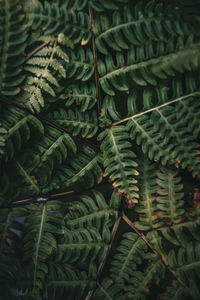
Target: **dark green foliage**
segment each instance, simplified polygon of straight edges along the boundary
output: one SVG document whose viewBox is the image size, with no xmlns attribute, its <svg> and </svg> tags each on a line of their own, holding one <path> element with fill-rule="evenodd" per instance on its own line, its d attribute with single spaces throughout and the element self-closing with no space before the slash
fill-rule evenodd
<svg viewBox="0 0 200 300">
<path fill-rule="evenodd" d="M 200 167 L 200 83 L 199 69 L 200 63 L 200 1 L 120 0 L 0 0 L 0 251 L 0 299 L 5 300 L 69 300 L 110 300 L 199 299 L 200 237 L 200 194 L 199 189 Z"/>
</svg>

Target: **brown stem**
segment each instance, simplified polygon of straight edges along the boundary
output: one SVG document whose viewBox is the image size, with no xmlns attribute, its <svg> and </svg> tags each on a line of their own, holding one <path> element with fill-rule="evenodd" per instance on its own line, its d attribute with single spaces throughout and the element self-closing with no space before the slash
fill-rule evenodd
<svg viewBox="0 0 200 300">
<path fill-rule="evenodd" d="M 23 206 L 32 203 L 38 203 L 41 202 L 37 199 L 41 198 L 39 197 L 46 198 L 46 201 L 49 201 L 61 198 L 61 197 L 68 196 L 69 198 L 61 200 L 64 202 L 71 202 L 75 199 L 72 199 L 72 197 L 76 196 L 76 197 L 81 194 L 89 192 L 94 189 L 98 187 L 100 187 L 106 184 L 107 183 L 103 182 L 102 183 L 94 185 L 93 187 L 85 189 L 79 190 L 74 190 L 60 193 L 48 195 L 43 195 L 35 197 L 32 197 L 24 199 L 19 200 L 11 203 L 10 205 L 6 206 L 0 207 L 0 209 L 5 209 L 14 207 L 19 206 Z"/>
<path fill-rule="evenodd" d="M 187 292 L 187 293 L 191 294 L 190 289 L 186 286 L 185 285 L 179 277 L 178 275 L 173 268 L 168 265 L 165 260 L 162 256 L 157 250 L 153 248 L 151 244 L 149 243 L 144 234 L 139 231 L 123 212 L 122 218 L 140 237 L 159 258 L 163 264 L 170 272 L 176 279 L 179 283 Z"/>
<path fill-rule="evenodd" d="M 24 61 L 24 64 L 27 60 L 31 59 L 29 58 L 31 57 L 36 53 L 46 46 L 48 43 L 45 42 L 39 46 L 29 54 L 27 55 Z"/>
<path fill-rule="evenodd" d="M 115 223 L 113 227 L 112 233 L 111 236 L 110 242 L 106 251 L 103 261 L 101 263 L 97 272 L 96 279 L 97 284 L 99 282 L 97 282 L 101 274 L 105 264 L 108 256 L 112 247 L 113 242 L 119 225 L 121 218 L 122 217 L 118 217 L 118 218 Z M 87 300 L 91 300 L 92 297 L 96 287 L 94 289 L 90 291 L 86 299 Z"/>
<path fill-rule="evenodd" d="M 94 66 L 95 73 L 96 91 L 97 101 L 98 115 L 101 116 L 101 100 L 100 85 L 99 80 L 98 65 L 97 54 L 97 50 L 95 42 L 94 24 L 94 22 L 93 13 L 91 8 L 90 5 L 88 5 L 90 21 L 91 21 L 91 25 L 92 43 L 93 48 Z"/>
</svg>

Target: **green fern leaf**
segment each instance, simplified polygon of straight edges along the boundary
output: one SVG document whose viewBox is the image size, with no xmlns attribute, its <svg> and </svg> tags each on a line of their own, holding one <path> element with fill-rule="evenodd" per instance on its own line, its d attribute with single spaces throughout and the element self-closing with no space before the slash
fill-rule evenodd
<svg viewBox="0 0 200 300">
<path fill-rule="evenodd" d="M 104 224 L 109 224 L 110 227 L 117 218 L 117 213 L 120 203 L 120 197 L 114 192 L 111 198 L 109 206 L 106 202 L 102 194 L 96 191 L 93 191 L 93 197 L 86 195 L 80 196 L 80 201 L 74 203 L 75 211 L 71 210 L 67 216 L 65 220 L 68 230 L 73 230 L 78 227 L 83 227 L 87 226 L 88 228 L 92 226 L 98 228 L 100 233 L 103 230 Z M 103 232 L 102 235 L 103 237 Z"/>
<path fill-rule="evenodd" d="M 110 279 L 106 279 L 100 284 L 98 284 L 98 287 L 95 292 L 93 296 L 93 299 L 99 300 L 103 299 L 108 300 L 114 299 L 116 300 L 120 300 L 124 299 L 124 296 L 122 295 L 121 286 L 120 284 L 114 284 L 112 280 Z"/>
<path fill-rule="evenodd" d="M 24 60 L 24 51 L 26 47 L 27 43 L 28 34 L 27 33 L 27 26 L 25 23 L 25 19 L 24 12 L 18 0 L 13 1 L 11 0 L 1 0 L 1 12 L 0 39 L 1 43 L 0 50 L 0 93 L 6 96 L 10 96 L 17 95 L 20 91 L 20 86 L 24 80 L 25 76 L 22 71 L 20 67 Z"/>
<path fill-rule="evenodd" d="M 133 160 L 137 156 L 128 148 L 131 148 L 131 144 L 127 141 L 128 137 L 128 133 L 125 126 L 117 126 L 110 129 L 106 129 L 103 133 L 99 135 L 98 140 L 102 141 L 101 145 L 101 149 L 103 153 L 104 161 L 104 165 L 106 169 L 106 174 L 110 176 L 110 177 L 113 182 L 113 187 L 117 189 L 120 193 L 124 193 L 127 198 L 128 203 L 131 205 L 138 202 L 138 188 L 136 185 L 137 181 L 134 177 L 138 175 L 138 171 L 136 171 L 137 163 Z"/>
<path fill-rule="evenodd" d="M 181 222 L 183 219 L 184 210 L 183 207 L 184 203 L 182 199 L 184 195 L 183 190 L 183 185 L 179 183 L 181 182 L 181 177 L 177 177 L 177 171 L 173 169 L 166 168 L 160 167 L 160 172 L 157 173 L 158 179 L 157 178 L 157 183 L 159 187 L 158 191 L 157 191 L 159 196 L 156 199 L 158 203 L 157 206 L 158 210 L 159 208 L 158 216 L 166 221 L 167 224 L 172 224 Z"/>
<path fill-rule="evenodd" d="M 5 160 L 8 160 L 8 158 L 12 158 L 16 152 L 20 150 L 25 143 L 33 136 L 34 136 L 35 132 L 40 135 L 44 134 L 44 128 L 41 122 L 36 118 L 32 115 L 28 115 L 20 110 L 15 108 L 5 107 L 2 111 L 2 116 L 4 113 L 6 117 L 4 120 L 4 124 L 5 128 L 7 131 L 7 133 L 5 137 L 6 141 L 6 147 Z"/>
<path fill-rule="evenodd" d="M 27 262 L 28 260 L 30 263 L 30 257 L 32 260 L 34 265 L 33 268 L 32 289 L 31 294 L 37 296 L 39 291 L 43 287 L 45 276 L 48 272 L 48 268 L 44 262 L 48 257 L 56 248 L 56 243 L 55 234 L 63 233 L 62 222 L 61 216 L 57 213 L 51 211 L 56 210 L 63 205 L 58 202 L 52 200 L 50 203 L 46 203 L 39 206 L 33 205 L 29 205 L 28 209 L 32 210 L 32 214 L 27 217 L 25 224 L 25 231 L 26 233 L 24 239 L 24 253 L 23 260 Z M 33 244 L 33 240 L 36 242 Z"/>
<path fill-rule="evenodd" d="M 135 210 L 139 217 L 139 220 L 134 223 L 136 227 L 140 230 L 152 230 L 158 228 L 164 224 L 162 218 L 158 218 L 157 211 L 156 196 L 158 188 L 158 185 L 156 181 L 156 177 L 157 165 L 150 162 L 146 156 L 142 156 L 140 159 L 139 164 L 140 169 L 139 170 L 140 175 L 139 176 L 139 183 L 140 191 L 139 189 L 140 200 L 138 204 L 136 205 Z"/>
<path fill-rule="evenodd" d="M 47 288 L 49 299 L 56 299 L 60 300 L 67 295 L 68 299 L 71 300 L 75 299 L 79 300 L 83 299 L 87 296 L 88 290 L 93 289 L 95 285 L 95 280 L 94 276 L 96 269 L 94 264 L 90 265 L 88 272 L 82 271 L 83 272 L 78 272 L 71 269 L 65 264 L 60 264 L 51 264 L 49 270 Z"/>
<path fill-rule="evenodd" d="M 76 44 L 76 43 L 80 43 L 84 44 L 88 43 L 91 37 L 90 26 L 90 22 L 88 14 L 81 11 L 80 12 L 74 11 L 78 9 L 80 10 L 86 5 L 86 1 L 71 1 L 71 3 L 68 1 L 60 5 L 57 3 L 50 4 L 48 1 L 44 1 L 44 3 L 39 2 L 41 1 L 36 1 L 34 8 L 32 4 L 28 10 L 27 8 L 29 17 L 33 31 L 36 31 L 40 28 L 43 33 L 44 31 L 46 35 L 56 35 L 60 33 L 63 33 Z"/>
<path fill-rule="evenodd" d="M 107 226 L 104 224 L 102 235 L 98 232 L 96 228 L 91 226 L 87 229 L 80 228 L 73 230 L 65 230 L 65 243 L 58 246 L 57 255 L 57 259 L 66 262 L 70 263 L 81 262 L 87 261 L 89 258 L 90 262 L 96 260 L 100 263 L 103 259 L 105 255 L 108 245 L 109 240 L 110 242 L 110 232 Z M 106 240 L 103 239 L 106 235 Z"/>
<path fill-rule="evenodd" d="M 62 127 L 67 129 L 72 135 L 76 136 L 80 134 L 83 138 L 92 138 L 96 133 L 98 129 L 97 126 L 97 116 L 95 111 L 93 109 L 90 113 L 86 112 L 82 113 L 77 107 L 75 111 L 68 109 L 67 111 L 63 109 L 61 109 L 58 111 L 54 111 L 54 113 L 50 114 L 49 117 L 50 119 L 55 121 L 56 123 L 57 124 L 62 126 Z"/>
<path fill-rule="evenodd" d="M 130 282 L 131 277 L 133 276 L 138 264 L 141 264 L 146 252 L 147 252 L 147 247 L 143 240 L 136 234 L 130 232 L 124 234 L 120 245 L 117 249 L 117 254 L 115 254 L 114 258 L 111 264 L 111 268 L 110 270 L 112 279 L 117 283 L 120 283 L 124 285 L 125 283 Z M 131 264 L 131 269 L 130 267 Z"/>
<path fill-rule="evenodd" d="M 56 170 L 55 174 L 56 175 L 52 177 L 52 181 L 48 183 L 48 188 L 44 187 L 42 192 L 48 192 L 52 190 L 58 190 L 56 189 L 66 190 L 66 188 L 80 187 L 80 186 L 84 188 L 87 184 L 87 187 L 93 187 L 97 183 L 101 183 L 103 176 L 103 172 L 99 164 L 102 160 L 101 155 L 94 152 L 91 148 L 85 146 L 80 149 L 74 158 L 68 161 Z"/>
<path fill-rule="evenodd" d="M 96 89 L 94 85 L 92 84 L 88 85 L 85 83 L 79 86 L 75 85 L 73 85 L 68 87 L 66 91 L 62 94 L 61 99 L 63 99 L 65 102 L 66 100 L 65 104 L 67 107 L 73 104 L 74 102 L 78 107 L 80 104 L 81 110 L 81 112 L 85 112 L 90 109 L 93 108 L 97 101 L 96 96 Z"/>
</svg>

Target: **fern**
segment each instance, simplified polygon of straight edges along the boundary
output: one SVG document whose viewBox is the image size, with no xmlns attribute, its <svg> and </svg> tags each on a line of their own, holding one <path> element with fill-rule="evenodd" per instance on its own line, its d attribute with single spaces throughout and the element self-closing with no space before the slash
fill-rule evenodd
<svg viewBox="0 0 200 300">
<path fill-rule="evenodd" d="M 140 188 L 139 194 L 140 196 L 140 200 L 138 204 L 135 209 L 139 217 L 139 220 L 135 222 L 136 227 L 140 230 L 152 230 L 157 228 L 163 225 L 163 221 L 158 214 L 157 209 L 158 211 L 158 206 L 156 202 L 157 198 L 158 185 L 156 181 L 157 178 L 156 175 L 157 166 L 153 165 L 147 158 L 142 156 L 140 160 Z"/>
<path fill-rule="evenodd" d="M 181 180 L 181 178 L 180 177 L 176 177 L 177 173 L 173 171 L 169 170 L 168 172 L 164 171 L 162 167 L 160 172 L 158 173 L 158 177 L 157 182 L 159 186 L 157 201 L 158 203 L 157 207 L 161 212 L 159 213 L 161 218 L 165 219 L 166 222 L 170 224 L 182 222 L 182 215 L 184 214 L 182 197 L 185 194 L 181 193 L 181 192 L 183 188 L 183 184 L 179 184 Z"/>
<path fill-rule="evenodd" d="M 86 3 L 79 1 L 74 1 L 70 3 L 69 1 L 64 3 L 60 6 L 59 3 L 54 3 L 52 6 L 47 0 L 42 3 L 39 1 L 35 1 L 35 6 L 31 5 L 28 11 L 29 13 L 28 15 L 30 19 L 32 30 L 35 31 L 39 29 L 47 35 L 63 33 L 69 37 L 74 43 L 79 43 L 81 40 L 81 44 L 86 45 L 84 44 L 88 43 L 91 37 L 90 26 L 90 22 L 88 14 L 81 11 L 82 7 L 84 7 Z M 78 8 L 80 12 L 75 11 Z"/>
<path fill-rule="evenodd" d="M 199 139 L 200 133 L 200 86 L 199 65 L 200 59 L 199 0 L 170 1 L 86 0 L 25 0 L 23 5 L 17 0 L 0 0 L 0 132 L 0 280 L 2 300 L 13 299 L 23 300 L 84 299 L 90 300 L 103 299 L 199 299 L 199 291 L 200 193 L 199 189 L 200 163 Z"/>
<path fill-rule="evenodd" d="M 43 204 L 39 207 L 33 205 L 28 207 L 32 212 L 27 219 L 25 226 L 25 232 L 27 233 L 24 238 L 24 253 L 23 260 L 27 262 L 30 257 L 33 262 L 34 266 L 32 267 L 33 277 L 32 289 L 31 294 L 33 295 L 37 295 L 42 287 L 44 283 L 45 274 L 48 273 L 48 269 L 44 262 L 48 257 L 51 252 L 55 250 L 56 246 L 56 239 L 54 235 L 57 234 L 63 233 L 62 224 L 62 219 L 58 214 L 54 213 L 50 213 L 50 211 L 60 208 L 60 203 L 55 201 L 56 202 L 47 203 Z M 32 238 L 36 242 L 32 248 Z"/>
<path fill-rule="evenodd" d="M 1 55 L 0 64 L 0 93 L 7 96 L 12 96 L 18 94 L 20 91 L 20 85 L 24 82 L 25 76 L 22 72 L 21 65 L 24 60 L 24 51 L 26 47 L 28 35 L 27 32 L 27 27 L 25 21 L 25 16 L 19 1 L 17 0 L 13 1 L 11 0 L 7 1 L 2 0 L 1 3 L 1 18 L 0 16 L 1 24 L 0 38 L 1 44 L 0 51 Z"/>
<path fill-rule="evenodd" d="M 48 278 L 48 291 L 49 299 L 62 299 L 66 295 L 66 291 L 68 294 L 68 298 L 71 299 L 82 299 L 87 296 L 87 292 L 89 289 L 94 287 L 95 283 L 94 276 L 95 270 L 95 266 L 91 264 L 90 269 L 89 267 L 88 275 L 85 271 L 81 272 L 76 272 L 72 270 L 65 264 L 61 266 L 56 264 L 51 266 Z"/>
<path fill-rule="evenodd" d="M 80 104 L 81 110 L 81 112 L 84 112 L 93 108 L 96 103 L 96 90 L 95 86 L 91 84 L 92 85 L 87 86 L 85 83 L 79 86 L 73 85 L 75 86 L 70 86 L 63 95 L 62 98 L 66 101 L 65 104 L 67 107 L 73 104 L 74 102 L 78 107 Z"/>
<path fill-rule="evenodd" d="M 48 192 L 52 190 L 60 189 L 64 189 L 75 186 L 79 185 L 83 187 L 87 184 L 88 187 L 93 187 L 96 183 L 100 183 L 102 181 L 103 173 L 99 163 L 102 160 L 100 155 L 95 153 L 90 147 L 84 146 L 76 156 L 71 162 L 69 161 L 67 165 L 63 165 L 55 171 L 55 176 L 51 179 L 53 180 L 48 183 L 48 187 L 44 187 L 43 190 L 44 192 Z"/>
<path fill-rule="evenodd" d="M 84 114 L 78 109 L 75 110 L 75 112 L 69 109 L 66 113 L 66 110 L 61 110 L 57 112 L 56 111 L 52 114 L 49 115 L 49 118 L 55 120 L 56 124 L 60 125 L 64 128 L 65 128 L 75 136 L 79 135 L 79 134 L 84 138 L 89 138 L 93 137 L 96 133 L 98 129 L 97 126 L 97 116 L 95 111 L 93 110 L 90 115 L 86 112 Z"/>
<path fill-rule="evenodd" d="M 60 34 L 57 39 L 50 37 L 46 37 L 45 40 L 46 46 L 37 52 L 30 58 L 28 59 L 24 68 L 27 72 L 27 78 L 25 83 L 23 87 L 24 92 L 22 96 L 23 100 L 24 101 L 28 102 L 27 105 L 31 110 L 39 112 L 40 108 L 44 106 L 44 100 L 43 93 L 45 92 L 49 94 L 54 97 L 56 96 L 53 87 L 59 87 L 59 83 L 55 76 L 62 77 L 66 78 L 66 73 L 65 69 L 64 64 L 69 62 L 68 56 L 62 49 L 58 44 L 60 42 L 61 44 L 66 43 L 66 39 Z"/>
<path fill-rule="evenodd" d="M 117 282 L 124 284 L 127 282 L 129 282 L 132 275 L 133 270 L 135 270 L 137 264 L 141 264 L 142 260 L 145 256 L 145 252 L 147 252 L 147 247 L 143 240 L 137 235 L 132 233 L 127 233 L 123 236 L 124 238 L 121 243 L 117 250 L 118 250 L 118 254 L 116 254 L 112 263 L 111 274 L 112 278 Z M 132 268 L 130 269 L 129 265 L 130 266 L 131 264 Z"/>
<path fill-rule="evenodd" d="M 14 156 L 15 152 L 20 150 L 25 143 L 29 140 L 30 140 L 31 136 L 34 132 L 30 129 L 34 128 L 37 134 L 41 135 L 44 134 L 44 128 L 42 124 L 38 119 L 31 115 L 27 115 L 26 113 L 21 111 L 14 108 L 10 108 L 6 107 L 1 113 L 2 115 L 6 114 L 6 118 L 4 120 L 4 124 L 6 131 L 6 146 L 5 144 L 6 154 L 5 159 L 11 158 Z"/>
<path fill-rule="evenodd" d="M 1 123 L 0 126 L 0 159 L 1 157 L 4 152 L 5 142 L 5 138 L 4 137 L 7 132 L 6 129 L 1 126 Z"/>
<path fill-rule="evenodd" d="M 124 193 L 127 198 L 127 200 L 132 206 L 132 203 L 137 203 L 138 193 L 137 195 L 138 189 L 136 185 L 137 181 L 134 177 L 138 175 L 138 171 L 136 171 L 137 163 L 133 160 L 135 157 L 135 153 L 128 149 L 131 147 L 131 143 L 125 140 L 129 137 L 124 126 L 120 126 L 105 130 L 98 138 L 99 140 L 103 140 L 102 145 L 101 143 L 101 148 L 103 152 L 104 160 L 104 165 L 106 169 L 106 173 L 110 176 L 111 181 L 113 181 L 113 187 L 117 188 L 120 193 Z"/>
</svg>

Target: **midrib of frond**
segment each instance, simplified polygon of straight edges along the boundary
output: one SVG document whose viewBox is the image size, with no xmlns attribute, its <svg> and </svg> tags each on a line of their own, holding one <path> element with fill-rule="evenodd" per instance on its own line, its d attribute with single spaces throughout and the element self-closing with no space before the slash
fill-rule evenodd
<svg viewBox="0 0 200 300">
<path fill-rule="evenodd" d="M 113 296 L 112 298 L 105 289 L 100 285 L 99 286 L 100 289 L 107 298 L 105 299 L 112 300 L 113 300 Z"/>
<path fill-rule="evenodd" d="M 10 210 L 8 214 L 5 222 L 4 223 L 4 228 L 1 240 L 0 249 L 2 251 L 4 247 L 4 244 L 7 234 L 10 224 L 11 217 L 12 215 L 12 211 Z"/>
<path fill-rule="evenodd" d="M 187 110 L 191 117 L 191 119 L 194 119 L 195 120 L 197 124 L 199 124 L 200 127 L 200 117 L 199 119 L 193 111 L 192 111 L 191 107 L 187 106 L 187 104 L 183 102 L 180 102 L 180 104 L 185 108 L 183 109 Z"/>
<path fill-rule="evenodd" d="M 169 195 L 170 197 L 169 201 L 166 202 L 169 203 L 170 209 L 170 220 L 173 225 L 174 222 L 174 217 L 175 219 L 174 212 L 176 208 L 174 204 L 175 202 L 175 201 L 173 197 L 175 192 L 173 186 L 173 177 L 169 172 L 168 177 L 168 185 Z"/>
<path fill-rule="evenodd" d="M 43 204 L 41 218 L 40 226 L 39 230 L 38 237 L 36 245 L 35 255 L 34 268 L 34 273 L 33 284 L 33 288 L 34 290 L 36 286 L 37 276 L 37 269 L 39 261 L 39 252 L 41 239 L 43 231 L 44 221 L 45 221 L 46 209 L 46 204 Z"/>
<path fill-rule="evenodd" d="M 78 94 L 76 94 L 72 93 L 74 94 L 69 94 L 70 97 L 85 98 L 89 98 L 93 99 L 93 98 L 97 96 L 95 94 L 91 95 L 87 94 L 80 94 L 82 93 Z"/>
<path fill-rule="evenodd" d="M 68 242 L 66 243 L 68 244 L 60 245 L 59 248 L 63 249 L 61 248 L 67 249 L 67 248 L 71 249 L 77 247 L 78 249 L 79 247 L 81 251 L 82 247 L 86 247 L 90 246 L 91 247 L 102 246 L 106 245 L 105 243 L 101 241 L 102 242 L 92 242 L 94 241 L 90 242 L 92 241 L 87 242 L 83 241 L 85 242 L 78 241 L 80 242 L 76 241 L 78 242 L 72 242 L 74 243 Z"/>
<path fill-rule="evenodd" d="M 147 137 L 147 140 L 150 140 L 155 147 L 161 151 L 163 151 L 163 149 L 164 148 L 160 147 L 160 144 L 155 142 L 153 138 L 148 134 L 148 132 L 143 129 L 142 126 L 140 126 L 138 122 L 134 119 L 132 119 L 133 123 L 135 123 L 136 127 L 138 127 L 143 134 Z"/>
<path fill-rule="evenodd" d="M 200 266 L 200 260 L 198 261 L 197 261 L 190 263 L 184 264 L 184 265 L 180 267 L 176 267 L 177 272 L 178 271 L 180 271 L 184 270 L 182 271 L 187 270 L 194 270 L 195 268 L 199 268 Z"/>
<path fill-rule="evenodd" d="M 51 146 L 42 154 L 41 159 L 41 161 L 45 161 L 45 159 L 48 155 L 49 151 L 50 153 L 52 149 L 55 149 L 55 146 L 59 146 L 59 145 L 62 141 L 63 143 L 64 137 L 65 134 L 64 134 L 60 136 L 51 144 Z"/>
<path fill-rule="evenodd" d="M 153 227 L 153 220 L 152 209 L 151 194 L 148 189 L 148 185 L 146 182 L 144 185 L 145 192 L 144 194 L 146 202 L 148 213 L 147 212 L 148 220 L 148 224 L 152 229 Z"/>
<path fill-rule="evenodd" d="M 110 132 L 110 134 L 112 141 L 115 151 L 118 163 L 119 163 L 120 171 L 120 172 L 124 186 L 123 184 L 123 188 L 124 187 L 126 192 L 129 196 L 131 199 L 131 193 L 126 179 L 127 177 L 125 173 L 123 163 L 121 161 L 120 155 L 115 139 L 112 129 L 111 127 Z"/>
<path fill-rule="evenodd" d="M 85 66 L 93 68 L 93 64 L 87 63 L 85 61 L 71 60 L 70 59 L 69 65 L 73 65 L 71 66 L 77 65 L 85 67 Z"/>
<path fill-rule="evenodd" d="M 197 96 L 200 95 L 200 91 L 196 91 L 194 92 L 183 96 L 170 101 L 155 107 L 147 110 L 145 111 L 134 115 L 123 119 L 112 124 L 112 126 L 115 126 L 122 123 L 126 122 L 130 120 L 132 120 L 146 114 L 159 109 L 163 107 L 167 106 L 171 104 L 188 98 L 193 96 Z"/>
<path fill-rule="evenodd" d="M 119 271 L 117 275 L 117 277 L 115 277 L 115 278 L 116 283 L 119 277 L 120 279 L 122 275 L 123 277 L 124 270 L 127 265 L 129 265 L 130 261 L 130 259 L 135 250 L 135 248 L 136 250 L 138 246 L 138 242 L 140 245 L 140 241 L 141 243 L 139 236 L 137 242 L 134 242 L 134 243 L 129 252 L 128 255 L 125 256 L 125 260 L 124 260 L 122 265 L 120 267 Z"/>
<path fill-rule="evenodd" d="M 64 120 L 56 119 L 56 122 L 59 124 L 72 124 L 72 125 L 74 124 L 79 125 L 82 129 L 82 127 L 91 126 L 89 127 L 94 128 L 98 125 L 96 124 L 91 122 L 87 122 L 74 120 L 70 120 L 66 119 Z"/>
<path fill-rule="evenodd" d="M 4 34 L 4 39 L 1 56 L 0 74 L 0 91 L 1 93 L 2 89 L 3 80 L 5 76 L 6 61 L 7 57 L 7 53 L 9 38 L 9 14 L 7 13 L 9 8 L 9 0 L 4 0 L 4 7 L 5 11 L 4 16 L 5 23 L 3 27 L 5 31 Z"/>
<path fill-rule="evenodd" d="M 39 19 L 43 18 L 41 19 L 45 20 L 52 21 L 57 24 L 58 23 L 65 25 L 66 25 L 66 23 L 72 27 L 77 29 L 77 31 L 81 31 L 79 30 L 86 32 L 90 32 L 90 29 L 89 29 L 79 26 L 78 25 L 73 23 L 73 24 L 52 16 L 41 14 L 36 13 L 32 13 L 33 18 L 37 18 L 36 17 Z"/>
<path fill-rule="evenodd" d="M 176 132 L 172 124 L 171 123 L 170 124 L 168 120 L 159 109 L 155 110 L 160 114 L 161 118 L 164 120 L 168 127 L 176 138 L 179 143 L 179 145 L 183 145 L 181 146 L 185 147 L 185 143 L 183 143 L 183 141 L 179 134 L 177 133 L 179 132 Z M 173 151 L 172 152 L 173 154 Z"/>
<path fill-rule="evenodd" d="M 85 170 L 89 170 L 88 171 L 92 169 L 94 166 L 96 162 L 97 164 L 99 157 L 99 155 L 96 156 L 86 165 L 77 173 L 73 176 L 68 179 L 69 180 L 72 182 L 74 181 L 74 179 L 78 177 L 78 178 L 84 175 L 85 174 Z"/>
<path fill-rule="evenodd" d="M 39 187 L 35 184 L 33 179 L 29 175 L 19 162 L 15 160 L 16 163 L 22 176 L 24 176 L 26 178 L 27 182 L 29 182 L 37 193 L 41 192 L 40 191 Z"/>
<path fill-rule="evenodd" d="M 8 137 L 12 135 L 13 132 L 21 126 L 21 123 L 23 126 L 24 122 L 25 124 L 28 119 L 29 121 L 30 116 L 28 115 L 24 117 L 20 120 L 12 127 L 8 130 Z"/>
<path fill-rule="evenodd" d="M 144 287 L 148 285 L 147 284 L 151 279 L 155 277 L 154 273 L 158 263 L 159 264 L 160 264 L 160 260 L 161 259 L 157 258 L 156 259 L 151 266 L 151 268 L 146 271 L 148 272 L 143 272 L 144 275 L 143 280 L 139 281 L 135 291 L 133 292 L 136 294 L 140 294 L 143 290 L 144 292 Z"/>
<path fill-rule="evenodd" d="M 89 213 L 88 215 L 82 216 L 77 219 L 69 220 L 67 220 L 67 225 L 73 226 L 78 224 L 81 223 L 87 223 L 87 221 L 93 219 L 91 220 L 95 220 L 95 217 L 100 217 L 100 218 L 106 215 L 111 215 L 117 212 L 113 209 L 105 209 L 100 211 Z"/>
<path fill-rule="evenodd" d="M 83 283 L 86 285 L 87 284 L 95 283 L 95 281 L 93 281 L 90 279 L 81 279 L 73 280 L 67 279 L 65 280 L 52 280 L 52 281 L 50 280 L 48 281 L 47 286 L 58 286 L 63 287 L 67 286 L 71 287 L 75 285 L 78 285 L 80 288 L 80 284 Z"/>
<path fill-rule="evenodd" d="M 53 59 L 55 52 L 57 44 L 57 38 L 54 43 L 53 49 L 50 57 L 45 67 L 40 76 L 39 80 L 35 86 L 33 92 L 31 93 L 31 97 L 36 94 L 36 92 L 40 85 L 42 80 L 45 75 L 48 68 Z"/>
<path fill-rule="evenodd" d="M 144 22 L 150 22 L 155 20 L 156 21 L 161 21 L 166 20 L 166 16 L 162 17 L 161 17 L 153 16 L 155 17 L 143 18 L 136 20 L 131 21 L 113 26 L 105 31 L 101 33 L 101 34 L 96 37 L 96 40 L 103 38 L 110 33 L 118 31 L 124 28 L 126 28 L 132 25 L 136 25 L 136 26 Z M 160 38 L 161 40 L 161 35 Z"/>
<path fill-rule="evenodd" d="M 162 64 L 166 64 L 164 63 L 167 62 L 171 60 L 171 58 L 174 58 L 174 54 L 176 54 L 178 56 L 182 54 L 186 49 L 182 50 L 178 50 L 180 51 L 170 53 L 164 56 L 162 55 L 158 57 L 143 61 L 139 63 L 133 64 L 129 66 L 124 66 L 117 69 L 106 74 L 99 78 L 100 81 L 105 79 L 109 79 L 110 77 L 127 73 L 127 72 L 137 70 L 141 68 L 145 68 L 156 64 L 162 62 Z M 198 43 L 192 45 L 192 49 L 194 46 L 199 47 L 200 45 L 200 43 Z M 188 51 L 191 47 L 191 46 L 187 48 Z"/>
</svg>

